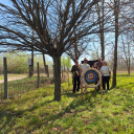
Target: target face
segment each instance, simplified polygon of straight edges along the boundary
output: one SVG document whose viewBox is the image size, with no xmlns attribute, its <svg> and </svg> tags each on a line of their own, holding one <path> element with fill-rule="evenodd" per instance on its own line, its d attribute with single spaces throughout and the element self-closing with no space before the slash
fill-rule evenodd
<svg viewBox="0 0 134 134">
<path fill-rule="evenodd" d="M 85 81 L 89 84 L 91 84 L 97 82 L 98 78 L 98 74 L 93 70 L 89 70 L 85 73 L 84 77 Z"/>
</svg>

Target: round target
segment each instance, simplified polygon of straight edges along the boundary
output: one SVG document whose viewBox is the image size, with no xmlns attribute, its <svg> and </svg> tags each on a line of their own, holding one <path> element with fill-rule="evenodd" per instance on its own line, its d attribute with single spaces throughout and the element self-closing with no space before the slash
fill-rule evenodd
<svg viewBox="0 0 134 134">
<path fill-rule="evenodd" d="M 101 74 L 98 70 L 94 68 L 91 68 L 89 69 L 84 72 L 82 72 L 82 77 L 80 77 L 84 80 L 83 81 L 87 87 L 92 88 L 98 87 L 100 85 L 101 79 Z M 91 85 L 91 84 L 95 84 L 96 85 Z"/>
<path fill-rule="evenodd" d="M 85 81 L 89 84 L 91 84 L 97 82 L 98 78 L 98 74 L 94 71 L 92 70 L 88 70 L 85 74 L 84 79 L 85 77 Z"/>
</svg>

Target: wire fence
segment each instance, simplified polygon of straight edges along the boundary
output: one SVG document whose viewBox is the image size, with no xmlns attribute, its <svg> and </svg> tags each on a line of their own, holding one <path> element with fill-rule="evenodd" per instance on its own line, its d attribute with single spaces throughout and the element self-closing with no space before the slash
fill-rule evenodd
<svg viewBox="0 0 134 134">
<path fill-rule="evenodd" d="M 12 100 L 13 99 L 17 98 L 21 98 L 24 93 L 29 91 L 32 90 L 37 90 L 40 86 L 40 88 L 44 87 L 43 88 L 47 87 L 48 88 L 50 84 L 54 84 L 54 77 L 53 68 L 49 68 L 48 67 L 47 72 L 44 67 L 34 67 L 34 72 L 32 76 L 33 77 L 29 77 L 29 73 L 19 74 L 12 74 L 8 73 L 8 67 L 13 68 L 14 67 L 11 66 L 7 66 L 7 98 Z M 3 67 L 0 71 L 1 72 L 0 79 L 0 101 L 3 102 L 5 101 L 5 88 L 4 73 L 5 71 Z M 66 71 L 61 70 L 61 82 L 68 82 L 68 86 L 67 89 L 69 86 L 69 80 L 70 76 L 71 76 L 69 72 L 70 72 L 68 68 Z M 63 86 L 62 88 L 61 86 L 62 92 L 64 92 Z M 49 76 L 48 74 L 49 72 Z"/>
</svg>

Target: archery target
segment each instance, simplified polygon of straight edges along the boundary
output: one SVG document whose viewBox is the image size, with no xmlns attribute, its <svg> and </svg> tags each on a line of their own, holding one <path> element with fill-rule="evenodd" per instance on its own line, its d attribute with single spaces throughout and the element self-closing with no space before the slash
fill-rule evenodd
<svg viewBox="0 0 134 134">
<path fill-rule="evenodd" d="M 92 70 L 88 70 L 85 74 L 84 79 L 85 77 L 85 81 L 89 84 L 91 84 L 97 82 L 98 78 L 98 74 L 94 71 Z"/>
<path fill-rule="evenodd" d="M 83 80 L 83 81 L 87 87 L 94 88 L 99 86 L 101 81 L 101 74 L 98 70 L 94 68 L 91 68 L 82 73 L 83 78 L 82 76 Z M 91 84 L 95 84 L 96 85 L 91 85 Z"/>
</svg>

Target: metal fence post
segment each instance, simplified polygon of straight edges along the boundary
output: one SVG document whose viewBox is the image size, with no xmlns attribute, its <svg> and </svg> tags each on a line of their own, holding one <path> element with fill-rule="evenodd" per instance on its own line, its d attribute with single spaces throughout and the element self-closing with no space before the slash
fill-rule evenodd
<svg viewBox="0 0 134 134">
<path fill-rule="evenodd" d="M 6 57 L 3 58 L 4 72 L 4 98 L 7 99 L 8 97 L 7 84 L 7 62 Z"/>
<path fill-rule="evenodd" d="M 40 81 L 39 68 L 39 63 L 37 63 L 37 80 L 38 78 L 37 83 L 37 88 L 41 87 L 40 86 Z"/>
</svg>

